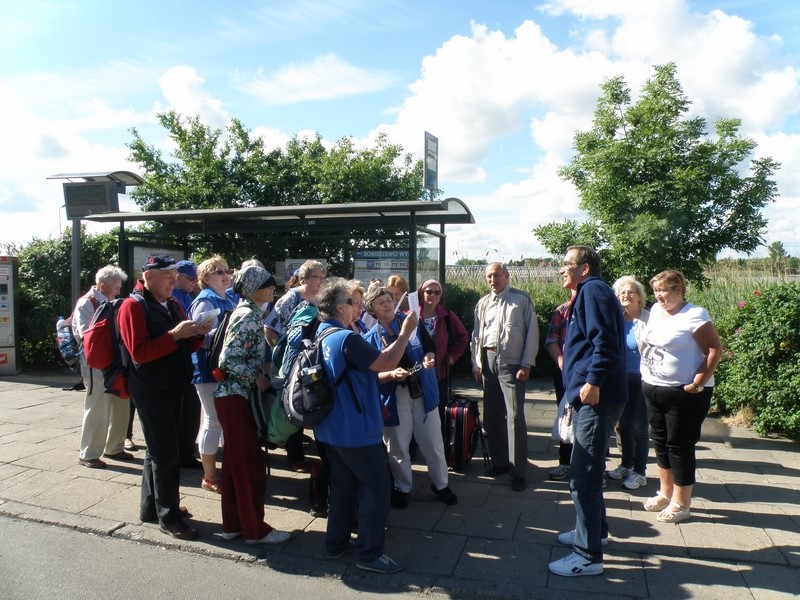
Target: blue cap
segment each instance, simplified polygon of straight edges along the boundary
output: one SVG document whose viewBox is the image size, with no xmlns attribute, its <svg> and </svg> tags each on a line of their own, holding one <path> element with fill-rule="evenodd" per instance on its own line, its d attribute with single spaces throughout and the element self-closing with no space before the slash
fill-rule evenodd
<svg viewBox="0 0 800 600">
<path fill-rule="evenodd" d="M 197 279 L 197 271 L 195 263 L 191 261 L 187 260 L 182 260 L 177 263 L 177 267 L 178 273 L 189 277 L 193 279 Z"/>
</svg>

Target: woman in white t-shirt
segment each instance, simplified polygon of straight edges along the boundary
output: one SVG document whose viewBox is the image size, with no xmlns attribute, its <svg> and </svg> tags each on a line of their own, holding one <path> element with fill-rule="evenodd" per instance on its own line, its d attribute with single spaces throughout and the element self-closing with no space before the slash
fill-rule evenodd
<svg viewBox="0 0 800 600">
<path fill-rule="evenodd" d="M 647 324 L 639 333 L 643 389 L 648 407 L 650 431 L 656 456 L 660 486 L 657 495 L 645 502 L 644 509 L 658 513 L 658 521 L 676 523 L 682 522 L 691 516 L 690 508 L 696 468 L 695 447 L 700 437 L 701 427 L 709 409 L 714 383 L 713 375 L 721 357 L 721 342 L 706 310 L 685 301 L 686 281 L 680 271 L 668 270 L 658 274 L 650 280 L 656 301 Z"/>
</svg>

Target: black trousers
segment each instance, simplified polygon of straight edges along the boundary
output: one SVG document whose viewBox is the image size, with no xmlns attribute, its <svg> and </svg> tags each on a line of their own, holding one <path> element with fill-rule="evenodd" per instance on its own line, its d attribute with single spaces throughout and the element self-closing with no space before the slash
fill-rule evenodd
<svg viewBox="0 0 800 600">
<path fill-rule="evenodd" d="M 151 391 L 131 389 L 133 401 L 138 411 L 146 446 L 142 477 L 140 508 L 140 515 L 156 512 L 160 525 L 168 526 L 180 521 L 182 517 L 179 508 L 179 484 L 180 480 L 179 433 L 184 400 L 187 396 L 196 398 L 193 385 L 181 390 L 167 390 Z"/>
</svg>

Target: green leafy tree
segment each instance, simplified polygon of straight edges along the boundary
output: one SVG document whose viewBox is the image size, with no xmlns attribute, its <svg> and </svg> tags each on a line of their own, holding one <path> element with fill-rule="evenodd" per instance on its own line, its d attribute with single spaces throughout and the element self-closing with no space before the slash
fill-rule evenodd
<svg viewBox="0 0 800 600">
<path fill-rule="evenodd" d="M 204 125 L 197 117 L 184 118 L 173 111 L 158 115 L 159 122 L 167 131 L 175 147 L 171 156 L 165 157 L 162 151 L 144 141 L 136 130 L 132 129 L 131 160 L 141 165 L 144 182 L 131 193 L 134 200 L 145 211 L 278 206 L 423 199 L 427 193 L 423 188 L 422 161 L 415 161 L 399 145 L 391 144 L 385 135 L 378 136 L 373 148 L 356 149 L 351 138 L 344 138 L 328 149 L 319 136 L 309 140 L 295 137 L 282 149 L 266 149 L 262 139 L 253 135 L 240 121 L 233 119 L 224 132 Z M 381 230 L 355 231 L 348 237 L 338 230 L 292 232 L 284 236 L 256 234 L 194 235 L 185 240 L 197 258 L 218 252 L 232 262 L 256 254 L 266 259 L 279 259 L 295 256 L 323 257 L 332 262 L 334 272 L 347 247 L 363 248 L 394 245 L 393 234 Z"/>
<path fill-rule="evenodd" d="M 725 248 L 750 253 L 763 243 L 762 233 L 767 223 L 760 210 L 777 196 L 777 187 L 771 177 L 779 165 L 769 157 L 752 159 L 748 176 L 742 175 L 743 162 L 753 153 L 756 143 L 739 135 L 739 119 L 718 119 L 713 136 L 707 137 L 705 118 L 687 116 L 690 104 L 677 79 L 674 63 L 655 67 L 655 75 L 644 84 L 639 100 L 633 104 L 630 91 L 621 77 L 610 78 L 601 87 L 603 92 L 597 102 L 592 129 L 574 135 L 575 157 L 558 172 L 562 178 L 573 183 L 580 194 L 580 206 L 589 214 L 585 228 L 594 230 L 593 238 L 604 259 L 604 270 L 609 277 L 631 273 L 644 281 L 665 268 L 677 268 L 700 286 L 706 283 L 702 270 Z M 550 224 L 534 229 L 535 236 L 555 255 L 563 251 L 564 245 L 593 237 L 575 223 L 560 227 Z"/>
<path fill-rule="evenodd" d="M 68 316 L 72 313 L 71 296 L 71 231 L 68 227 L 60 238 L 51 239 L 34 239 L 19 249 L 20 307 L 19 311 L 22 360 L 23 364 L 62 364 L 53 339 L 54 327 L 59 316 Z M 112 232 L 98 235 L 87 235 L 82 228 L 80 237 L 81 259 L 80 283 L 82 292 L 89 289 L 95 282 L 94 277 L 98 269 L 108 264 L 119 264 L 117 234 Z"/>
</svg>

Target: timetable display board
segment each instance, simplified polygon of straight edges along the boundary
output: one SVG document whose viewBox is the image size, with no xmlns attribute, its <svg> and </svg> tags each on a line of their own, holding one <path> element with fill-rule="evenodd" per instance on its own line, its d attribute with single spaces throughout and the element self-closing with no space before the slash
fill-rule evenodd
<svg viewBox="0 0 800 600">
<path fill-rule="evenodd" d="M 354 278 L 366 285 L 374 278 L 379 278 L 385 282 L 390 275 L 400 275 L 409 280 L 409 249 L 393 249 L 391 250 L 354 250 Z"/>
</svg>

